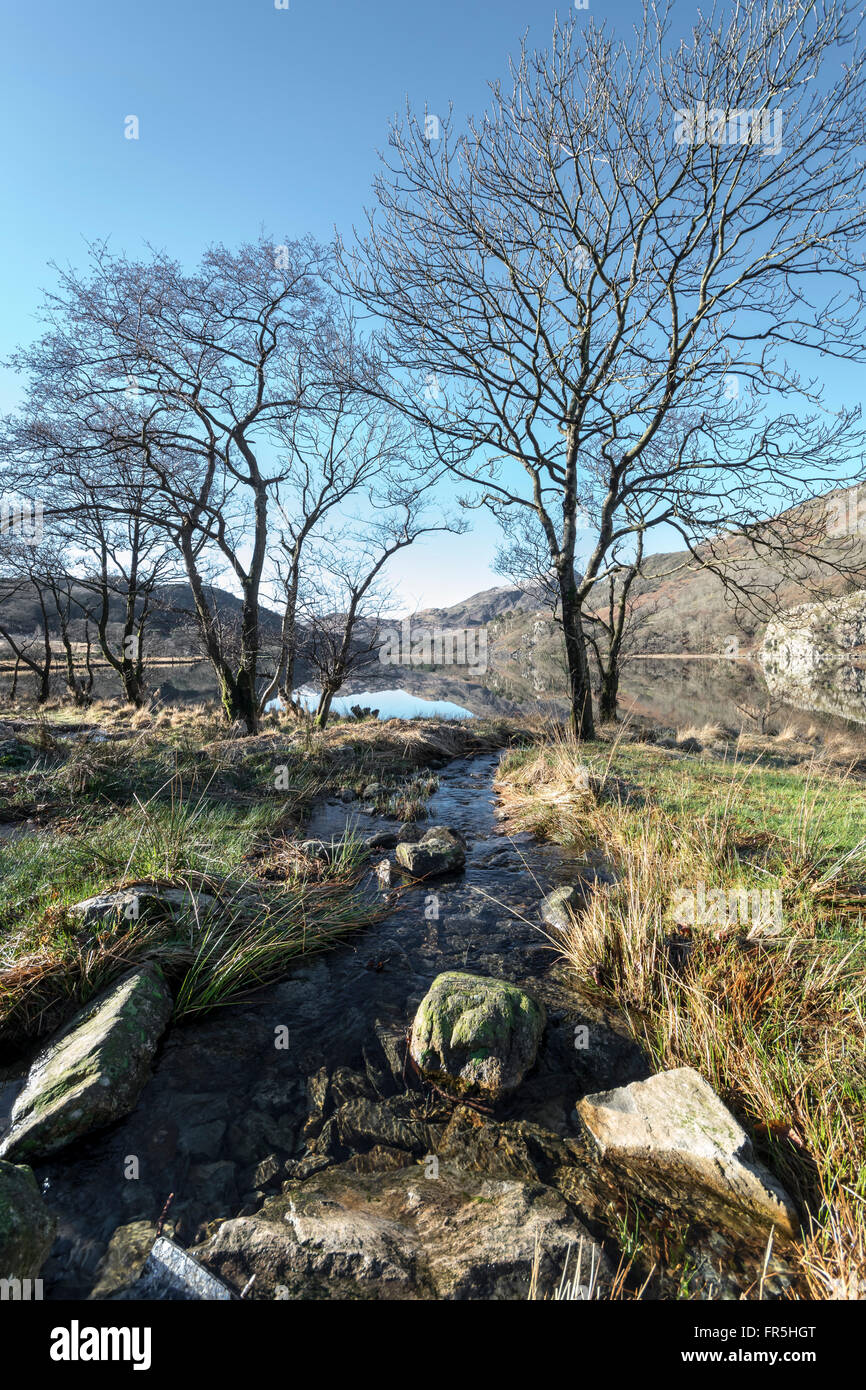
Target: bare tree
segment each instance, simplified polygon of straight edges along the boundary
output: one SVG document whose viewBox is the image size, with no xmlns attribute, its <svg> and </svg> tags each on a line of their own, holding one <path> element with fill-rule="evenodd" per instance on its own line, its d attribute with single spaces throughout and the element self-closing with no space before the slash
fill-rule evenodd
<svg viewBox="0 0 866 1390">
<path fill-rule="evenodd" d="M 595 732 L 583 616 L 595 588 L 617 571 L 612 556 L 632 535 L 664 524 L 677 531 L 698 564 L 715 565 L 736 588 L 737 572 L 724 569 L 726 539 L 738 533 L 787 564 L 810 544 L 801 515 L 788 513 L 787 529 L 764 520 L 860 472 L 863 443 L 858 410 L 826 411 L 821 385 L 799 375 L 804 360 L 863 362 L 864 72 L 856 6 L 792 0 L 736 2 L 728 9 L 699 14 L 690 37 L 670 39 L 670 8 L 649 4 L 633 35 L 619 42 L 587 15 L 556 26 L 550 53 L 520 51 L 508 90 L 496 82 L 489 110 L 459 135 L 443 119 L 438 140 L 411 111 L 396 125 L 367 226 L 354 249 L 340 245 L 339 258 L 359 301 L 386 322 L 380 352 L 394 365 L 387 393 L 434 441 L 442 461 L 493 510 L 529 509 L 544 532 L 560 598 L 574 728 L 584 738 Z M 577 544 L 581 507 L 598 520 L 589 545 Z"/>
<path fill-rule="evenodd" d="M 326 373 L 335 331 L 319 278 L 324 255 L 311 241 L 275 245 L 263 239 L 232 252 L 219 245 L 205 253 L 200 268 L 190 275 L 162 252 L 138 262 L 93 246 L 88 273 L 61 272 L 59 288 L 46 299 L 47 332 L 32 348 L 18 353 L 12 363 L 28 373 L 36 391 L 62 392 L 69 409 L 101 426 L 99 445 L 106 464 L 133 456 L 148 484 L 141 501 L 141 520 L 163 527 L 182 558 L 205 651 L 216 674 L 226 716 L 246 731 L 254 731 L 258 721 L 259 600 L 268 549 L 269 505 L 284 475 L 276 451 L 281 433 L 302 405 L 297 393 L 300 360 L 312 385 L 315 363 Z M 207 577 L 216 567 L 229 576 L 241 597 L 240 640 L 233 660 L 221 644 L 218 618 L 210 602 Z"/>
<path fill-rule="evenodd" d="M 426 521 L 421 510 L 423 486 L 399 503 L 392 497 L 390 516 L 365 521 L 363 534 L 357 536 L 353 545 L 331 538 L 320 549 L 314 593 L 308 594 L 304 606 L 304 628 L 303 653 L 315 672 L 321 689 L 314 720 L 319 727 L 326 725 L 334 697 L 352 673 L 367 664 L 380 647 L 384 607 L 388 595 L 379 581 L 389 560 L 401 550 L 415 543 L 424 534 L 458 528 L 453 521 Z"/>
<path fill-rule="evenodd" d="M 55 537 L 60 537 L 76 581 L 76 606 L 93 625 L 102 655 L 120 679 L 126 701 L 139 708 L 144 700 L 144 633 L 155 587 L 173 566 L 162 516 L 158 525 L 155 517 L 165 505 L 144 468 L 141 452 L 114 447 L 119 432 L 117 415 L 89 419 L 89 404 L 67 400 L 65 388 L 58 390 L 50 383 L 36 383 L 22 411 L 3 422 L 2 450 L 6 480 L 42 503 L 44 518 Z M 123 432 L 134 428 L 127 412 Z"/>
<path fill-rule="evenodd" d="M 413 442 L 402 418 L 373 398 L 338 382 L 319 395 L 315 407 L 293 418 L 282 442 L 289 462 L 277 497 L 278 529 L 271 552 L 274 579 L 269 587 L 276 594 L 282 614 L 280 639 L 274 673 L 260 696 L 261 709 L 278 694 L 286 708 L 291 707 L 298 639 L 297 614 L 303 562 L 310 543 L 322 534 L 322 528 L 351 503 L 416 488 L 419 476 L 431 479 L 427 457 L 413 448 Z"/>
<path fill-rule="evenodd" d="M 0 590 L 0 635 L 9 647 L 16 660 L 14 685 L 17 690 L 18 669 L 22 664 L 35 676 L 37 704 L 44 704 L 49 699 L 51 671 L 54 655 L 52 647 L 48 597 L 36 578 L 37 564 L 31 552 L 25 549 L 6 545 L 0 558 L 0 571 L 3 575 Z M 33 634 L 17 633 L 3 611 L 19 596 L 35 596 L 41 620 Z"/>
</svg>

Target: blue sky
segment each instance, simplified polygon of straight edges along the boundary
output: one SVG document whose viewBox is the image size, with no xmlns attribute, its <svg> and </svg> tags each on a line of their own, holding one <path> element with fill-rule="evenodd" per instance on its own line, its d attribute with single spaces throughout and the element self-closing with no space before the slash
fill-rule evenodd
<svg viewBox="0 0 866 1390">
<path fill-rule="evenodd" d="M 7 214 L 0 223 L 1 356 L 33 334 L 40 287 L 50 282 L 49 261 L 80 263 L 86 241 L 106 236 L 131 254 L 150 241 L 191 262 L 211 240 L 234 244 L 265 230 L 276 235 L 329 237 L 335 224 L 347 232 L 366 203 L 390 120 L 407 97 L 437 113 L 452 101 L 458 118 L 486 104 L 486 81 L 505 71 L 506 59 L 527 27 L 541 44 L 549 40 L 556 5 L 548 0 L 290 0 L 289 10 L 276 10 L 272 0 L 75 0 L 1 0 L 0 123 Z M 476 512 L 471 536 L 433 541 L 397 560 L 392 573 L 407 604 L 448 603 L 502 580 L 488 569 L 499 532 L 492 520 Z M 18 382 L 9 372 L 0 372 L 0 409 L 9 410 L 19 398 Z M 133 113 L 140 120 L 140 140 L 124 139 L 124 118 Z"/>
<path fill-rule="evenodd" d="M 548 44 L 555 12 L 568 10 L 563 0 L 446 0 L 290 0 L 289 10 L 276 10 L 273 0 L 75 0 L 0 0 L 0 123 L 6 214 L 0 222 L 0 357 L 35 333 L 40 287 L 50 283 L 49 261 L 81 263 L 86 241 L 109 236 L 115 247 L 135 254 L 149 241 L 192 263 L 211 240 L 236 244 L 263 229 L 275 236 L 330 236 L 335 224 L 345 233 L 361 218 L 391 119 L 406 101 L 443 114 L 452 101 L 457 120 L 486 105 L 488 80 L 503 73 L 524 29 L 540 45 Z M 501 580 L 489 568 L 499 531 L 491 519 L 475 511 L 471 536 L 435 539 L 399 558 L 392 573 L 406 605 L 453 602 Z M 634 0 L 620 0 L 614 8 L 589 0 L 596 17 L 608 13 L 622 31 L 639 11 Z M 15 406 L 20 388 L 10 372 L 0 370 L 0 411 Z M 140 121 L 140 140 L 124 139 L 124 118 L 134 113 Z"/>
</svg>

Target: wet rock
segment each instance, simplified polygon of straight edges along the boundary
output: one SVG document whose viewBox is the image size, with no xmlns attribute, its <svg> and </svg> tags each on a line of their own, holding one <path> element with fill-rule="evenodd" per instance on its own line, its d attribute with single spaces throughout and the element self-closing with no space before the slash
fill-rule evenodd
<svg viewBox="0 0 866 1390">
<path fill-rule="evenodd" d="M 276 1154 L 270 1154 L 255 1167 L 252 1177 L 252 1186 L 257 1189 L 263 1189 L 282 1179 L 284 1172 L 284 1164 Z"/>
<path fill-rule="evenodd" d="M 228 1140 L 233 1157 L 241 1162 L 255 1163 L 274 1150 L 289 1154 L 293 1152 L 297 1145 L 301 1119 L 299 1115 L 289 1112 L 276 1116 L 262 1110 L 252 1109 L 240 1115 L 229 1129 Z"/>
<path fill-rule="evenodd" d="M 399 1096 L 390 1101 L 379 1102 L 361 1098 L 345 1103 L 336 1113 L 336 1122 L 340 1139 L 347 1149 L 363 1148 L 377 1144 L 418 1154 L 429 1152 L 433 1141 L 431 1127 L 423 1123 L 413 1112 L 413 1099 Z"/>
<path fill-rule="evenodd" d="M 57 1222 L 45 1205 L 34 1175 L 29 1167 L 0 1160 L 0 1280 L 37 1278 L 52 1246 Z"/>
<path fill-rule="evenodd" d="M 86 925 L 119 919 L 136 920 L 142 917 L 172 917 L 190 914 L 202 919 L 212 908 L 216 899 L 207 894 L 167 887 L 143 881 L 118 891 L 108 891 L 72 905 L 69 911 Z"/>
<path fill-rule="evenodd" d="M 628 1176 L 644 1194 L 713 1225 L 718 1224 L 746 1238 L 765 1238 L 773 1227 L 780 1236 L 794 1238 L 800 1226 L 793 1201 L 767 1169 L 755 1160 L 749 1138 L 700 1073 L 686 1067 L 660 1073 L 619 1089 L 584 1097 L 576 1107 L 603 1159 Z"/>
<path fill-rule="evenodd" d="M 131 1112 L 150 1074 L 151 1063 L 161 1036 L 172 1014 L 173 1002 L 161 970 L 151 964 L 124 977 L 77 1014 L 37 1058 L 13 1107 L 10 1129 L 0 1145 L 0 1155 L 10 1158 L 43 1158 L 63 1148 L 66 1144 Z"/>
<path fill-rule="evenodd" d="M 438 976 L 416 1012 L 410 1043 L 410 1055 L 421 1073 L 460 1094 L 481 1094 L 495 1099 L 517 1088 L 535 1061 L 545 1022 L 545 1009 L 522 990 L 499 979 L 448 971 Z"/>
<path fill-rule="evenodd" d="M 549 1291 L 559 1282 L 570 1247 L 581 1254 L 580 1284 L 590 1284 L 592 1265 L 602 1287 L 610 1281 L 609 1263 L 560 1195 L 548 1187 L 466 1173 L 451 1164 L 439 1164 L 432 1155 L 426 1163 L 389 1172 L 361 1173 L 348 1164 L 324 1172 L 270 1200 L 256 1216 L 225 1222 L 207 1244 L 196 1252 L 205 1266 L 240 1288 L 254 1275 L 253 1297 L 385 1299 L 526 1299 L 534 1260 L 538 1251 L 540 1290 Z"/>
<path fill-rule="evenodd" d="M 398 842 L 399 837 L 397 831 L 382 831 L 368 837 L 364 840 L 364 848 L 371 854 L 381 850 L 386 850 L 394 848 Z"/>
<path fill-rule="evenodd" d="M 417 843 L 403 842 L 397 844 L 396 855 L 398 863 L 412 874 L 419 877 L 443 875 L 461 869 L 465 863 L 465 842 L 458 833 L 446 827 L 436 827 L 427 831 Z"/>
<path fill-rule="evenodd" d="M 234 1164 L 226 1160 L 196 1165 L 191 1168 L 188 1177 L 189 1192 L 194 1195 L 197 1201 L 203 1204 L 209 1209 L 222 1208 L 223 1214 L 236 1209 L 231 1203 L 236 1194 L 235 1171 Z"/>
<path fill-rule="evenodd" d="M 300 846 L 301 850 L 306 856 L 315 859 L 324 864 L 331 864 L 337 859 L 343 851 L 343 844 L 339 841 L 324 841 L 316 839 L 309 839 L 302 842 Z"/>
<path fill-rule="evenodd" d="M 541 906 L 542 921 L 559 931 L 567 931 L 571 924 L 571 914 L 576 913 L 584 904 L 584 896 L 575 885 L 564 885 L 555 889 L 543 899 Z"/>
<path fill-rule="evenodd" d="M 93 1300 L 111 1299 L 134 1284 L 139 1277 L 157 1236 L 156 1227 L 152 1221 L 139 1220 L 117 1228 L 112 1235 L 105 1253 L 97 1269 L 97 1280 L 88 1297 Z"/>
<path fill-rule="evenodd" d="M 414 1165 L 415 1161 L 411 1153 L 401 1149 L 392 1148 L 385 1145 L 376 1145 L 365 1153 L 354 1154 L 344 1165 L 347 1170 L 358 1173 L 386 1172 Z"/>
</svg>

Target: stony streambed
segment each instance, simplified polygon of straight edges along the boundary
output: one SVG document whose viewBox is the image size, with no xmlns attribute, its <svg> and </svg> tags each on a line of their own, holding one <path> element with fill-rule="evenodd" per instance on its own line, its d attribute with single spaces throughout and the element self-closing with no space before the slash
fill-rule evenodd
<svg viewBox="0 0 866 1390">
<path fill-rule="evenodd" d="M 550 888 L 573 878 L 581 866 L 560 850 L 500 833 L 492 785 L 498 754 L 449 764 L 430 802 L 428 823 L 460 830 L 467 843 L 466 871 L 395 894 L 384 920 L 298 966 L 283 983 L 167 1034 L 137 1108 L 125 1120 L 66 1149 L 57 1159 L 33 1166 L 48 1205 L 58 1220 L 58 1238 L 42 1273 L 47 1299 L 129 1296 L 157 1230 L 192 1249 L 210 1270 L 249 1298 L 526 1298 L 535 1256 L 543 1293 L 555 1287 L 569 1258 L 582 1286 L 610 1280 L 620 1253 L 610 1238 L 610 1211 L 622 1194 L 591 1153 L 574 1108 L 577 1098 L 645 1078 L 651 1069 L 622 1026 L 576 994 L 542 929 L 539 904 Z M 407 1034 L 415 1011 L 436 976 L 447 969 L 492 976 L 522 986 L 546 1007 L 547 1023 L 536 1066 L 515 1094 L 495 1107 L 457 1102 L 419 1078 L 407 1056 Z M 395 823 L 334 801 L 318 808 L 306 833 L 327 840 L 351 828 L 366 836 L 395 830 Z M 736 1294 L 739 1253 L 710 1231 L 696 1248 L 692 1265 L 708 1286 Z M 17 1087 L 10 1085 L 0 1099 L 7 1112 Z"/>
</svg>

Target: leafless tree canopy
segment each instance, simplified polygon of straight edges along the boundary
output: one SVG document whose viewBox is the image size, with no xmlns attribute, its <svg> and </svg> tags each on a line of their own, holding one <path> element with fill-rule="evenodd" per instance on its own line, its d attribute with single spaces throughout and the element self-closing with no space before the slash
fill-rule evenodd
<svg viewBox="0 0 866 1390">
<path fill-rule="evenodd" d="M 616 40 L 587 14 L 557 25 L 549 53 L 521 51 L 508 89 L 495 83 L 489 110 L 460 134 L 444 123 L 441 141 L 431 141 L 411 110 L 395 129 L 373 212 L 357 246 L 339 250 L 357 298 L 386 321 L 381 351 L 395 365 L 387 391 L 412 420 L 428 430 L 444 463 L 493 509 L 530 508 L 542 527 L 560 592 L 575 724 L 587 736 L 593 729 L 581 611 L 624 542 L 665 522 L 694 550 L 722 531 L 751 534 L 756 545 L 795 547 L 803 538 L 775 534 L 760 522 L 861 470 L 863 440 L 857 410 L 826 411 L 821 378 L 800 375 L 810 355 L 823 376 L 835 361 L 863 361 L 864 72 L 854 7 L 760 0 L 710 12 L 681 44 L 670 37 L 671 11 L 650 7 L 633 37 Z M 583 507 L 596 519 L 592 544 L 579 557 L 578 516 Z M 702 563 L 722 563 L 709 549 L 701 550 Z"/>
</svg>

